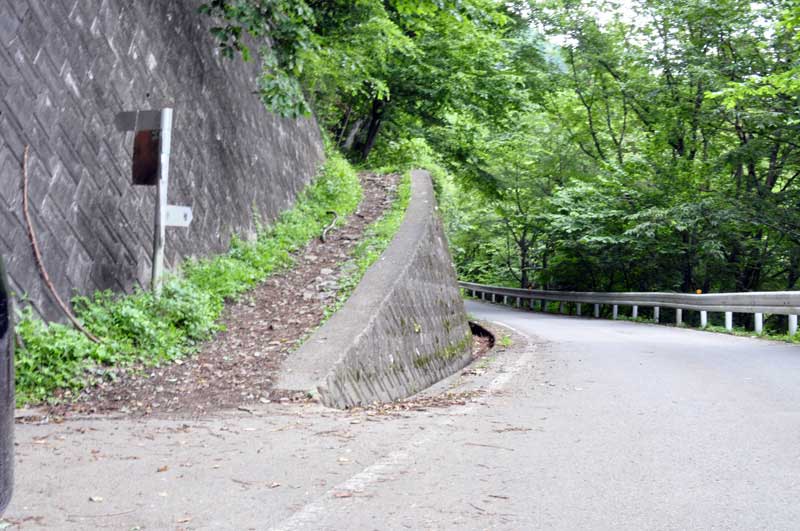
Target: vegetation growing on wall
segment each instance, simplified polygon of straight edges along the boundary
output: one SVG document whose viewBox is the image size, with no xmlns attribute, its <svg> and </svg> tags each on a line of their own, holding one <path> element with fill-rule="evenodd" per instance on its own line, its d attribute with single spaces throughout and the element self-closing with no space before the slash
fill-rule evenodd
<svg viewBox="0 0 800 531">
<path fill-rule="evenodd" d="M 16 395 L 18 404 L 44 401 L 56 390 L 74 392 L 91 383 L 93 377 L 114 377 L 114 366 L 136 363 L 154 364 L 178 358 L 191 352 L 195 345 L 217 329 L 216 323 L 226 299 L 234 298 L 275 272 L 291 265 L 293 252 L 321 233 L 330 220 L 329 211 L 334 210 L 344 218 L 355 210 L 361 198 L 361 189 L 355 170 L 340 156 L 332 154 L 313 183 L 299 196 L 294 207 L 285 213 L 271 226 L 259 228 L 256 240 L 252 242 L 234 240 L 228 254 L 184 264 L 183 274 L 171 277 L 165 282 L 161 296 L 157 298 L 148 291 L 140 290 L 131 295 L 120 296 L 109 292 L 98 293 L 92 298 L 79 297 L 73 300 L 76 314 L 91 332 L 103 340 L 100 344 L 93 343 L 77 330 L 64 325 L 39 321 L 29 309 L 21 315 L 17 330 L 25 346 L 16 352 Z"/>
</svg>

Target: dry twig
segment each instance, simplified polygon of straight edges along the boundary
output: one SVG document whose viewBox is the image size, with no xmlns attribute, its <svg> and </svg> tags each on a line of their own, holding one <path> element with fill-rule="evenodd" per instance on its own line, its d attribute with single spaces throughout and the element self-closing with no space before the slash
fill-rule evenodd
<svg viewBox="0 0 800 531">
<path fill-rule="evenodd" d="M 37 265 L 41 275 L 45 283 L 58 305 L 74 326 L 93 342 L 100 343 L 100 340 L 88 331 L 77 319 L 63 301 L 57 292 L 45 268 L 29 212 L 27 163 L 28 161 L 29 145 L 25 145 L 22 168 L 23 178 L 23 212 L 28 231 L 28 235 L 33 249 Z"/>
</svg>

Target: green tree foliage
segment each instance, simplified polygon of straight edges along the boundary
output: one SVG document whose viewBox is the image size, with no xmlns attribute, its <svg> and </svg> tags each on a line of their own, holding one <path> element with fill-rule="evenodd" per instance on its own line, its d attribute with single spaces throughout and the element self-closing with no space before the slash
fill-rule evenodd
<svg viewBox="0 0 800 531">
<path fill-rule="evenodd" d="M 221 52 L 224 57 L 231 58 L 239 52 L 248 62 L 252 56 L 250 41 L 254 42 L 263 67 L 258 87 L 262 100 L 268 108 L 279 112 L 284 116 L 295 118 L 310 113 L 310 108 L 304 98 L 298 79 L 304 68 L 304 53 L 315 46 L 311 30 L 315 22 L 314 14 L 307 3 L 302 0 L 273 0 L 239 1 L 214 0 L 200 5 L 200 12 L 214 17 L 222 23 L 211 28 L 212 34 L 218 39 Z"/>
<path fill-rule="evenodd" d="M 528 125 L 530 146 L 551 146 L 562 136 L 577 161 L 561 170 L 557 187 L 541 193 L 535 211 L 541 220 L 531 261 L 535 266 L 534 285 L 566 289 L 720 291 L 795 288 L 798 278 L 798 178 L 800 171 L 798 67 L 797 5 L 784 2 L 751 3 L 746 1 L 642 0 L 628 4 L 624 13 L 611 6 L 571 0 L 533 4 L 534 18 L 558 51 L 546 50 L 550 60 L 545 75 L 543 99 L 529 111 L 560 134 L 544 136 Z M 486 261 L 465 253 L 459 265 L 463 274 L 475 279 L 498 277 L 517 285 L 520 276 L 504 272 L 502 260 Z M 470 190 L 502 189 L 496 171 L 486 169 L 493 177 L 460 176 Z M 515 237 L 511 226 L 484 248 L 487 253 L 502 254 L 502 238 Z M 511 155 L 494 154 L 496 167 L 501 159 L 511 163 L 520 150 L 514 148 Z M 507 209 L 514 205 L 499 194 L 493 201 Z M 515 163 L 532 180 L 537 172 Z M 504 130 L 488 133 L 502 138 Z M 476 213 L 475 219 L 486 219 L 485 213 Z"/>
<path fill-rule="evenodd" d="M 215 0 L 203 8 L 219 22 L 214 31 L 227 55 L 249 54 L 243 43 L 253 41 L 265 68 L 260 91 L 270 108 L 290 117 L 312 112 L 344 151 L 377 167 L 389 160 L 421 161 L 443 168 L 438 185 L 459 273 L 467 279 L 560 289 L 717 291 L 795 288 L 800 277 L 800 81 L 800 4 L 795 0 L 715 0 L 633 0 L 622 5 L 584 0 L 501 1 L 485 0 Z"/>
<path fill-rule="evenodd" d="M 240 52 L 247 61 L 252 55 L 251 48 L 256 47 L 264 70 L 259 87 L 262 99 L 271 111 L 292 118 L 313 112 L 343 150 L 365 160 L 387 129 L 386 142 L 442 123 L 453 113 L 464 114 L 476 121 L 501 121 L 506 110 L 522 104 L 527 94 L 518 88 L 531 81 L 531 71 L 516 68 L 535 49 L 513 37 L 520 30 L 519 19 L 507 6 L 491 0 L 216 0 L 203 4 L 201 11 L 213 17 L 218 24 L 212 30 L 224 55 L 231 57 Z"/>
</svg>

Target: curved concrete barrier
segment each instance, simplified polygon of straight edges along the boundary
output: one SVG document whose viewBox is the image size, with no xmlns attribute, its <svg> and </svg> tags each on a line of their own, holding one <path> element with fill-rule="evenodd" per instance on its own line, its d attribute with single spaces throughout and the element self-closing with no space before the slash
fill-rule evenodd
<svg viewBox="0 0 800 531">
<path fill-rule="evenodd" d="M 470 361 L 472 339 L 442 225 L 438 215 L 430 175 L 423 171 L 413 171 L 412 176 L 411 200 L 402 225 L 382 257 L 368 269 L 361 282 L 345 305 L 307 340 L 305 344 L 285 362 L 277 388 L 317 392 L 324 405 L 341 408 L 399 399 L 415 393 L 460 369 Z"/>
</svg>

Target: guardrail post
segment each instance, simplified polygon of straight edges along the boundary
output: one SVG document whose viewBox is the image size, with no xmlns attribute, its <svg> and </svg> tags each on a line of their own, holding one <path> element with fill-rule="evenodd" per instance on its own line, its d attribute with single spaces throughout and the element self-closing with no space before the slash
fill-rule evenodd
<svg viewBox="0 0 800 531">
<path fill-rule="evenodd" d="M 659 323 L 660 317 L 660 307 L 657 306 L 653 308 L 653 318 L 655 323 Z"/>
<path fill-rule="evenodd" d="M 678 308 L 677 310 L 676 308 L 676 325 L 681 325 L 683 321 L 682 318 L 682 309 Z"/>
<path fill-rule="evenodd" d="M 594 306 L 593 313 L 595 318 L 599 318 L 600 316 L 600 305 L 598 304 L 594 304 Z"/>
<path fill-rule="evenodd" d="M 505 295 L 503 297 L 503 303 L 504 305 L 508 305 L 508 297 L 509 296 Z"/>
<path fill-rule="evenodd" d="M 755 313 L 755 332 L 757 335 L 761 335 L 763 331 L 763 313 Z"/>
<path fill-rule="evenodd" d="M 788 329 L 790 337 L 794 336 L 797 332 L 798 326 L 798 316 L 793 314 L 788 316 Z"/>
<path fill-rule="evenodd" d="M 582 304 L 580 303 L 576 303 L 576 314 L 577 316 L 581 316 L 581 310 Z"/>
<path fill-rule="evenodd" d="M 725 326 L 726 330 L 730 332 L 733 331 L 733 312 L 726 311 L 725 314 Z"/>
<path fill-rule="evenodd" d="M 520 297 L 516 297 L 516 306 L 517 308 L 521 308 L 521 299 Z"/>
<path fill-rule="evenodd" d="M 702 329 L 707 327 L 707 311 L 701 311 L 700 314 L 701 321 L 700 325 Z"/>
<path fill-rule="evenodd" d="M 614 304 L 612 310 L 612 319 L 616 320 L 618 317 L 618 305 Z"/>
<path fill-rule="evenodd" d="M 560 302 L 559 305 L 559 313 L 562 314 L 566 313 L 565 311 L 566 305 L 564 302 Z"/>
<path fill-rule="evenodd" d="M 638 317 L 638 307 L 637 305 L 633 305 L 632 308 L 632 317 L 633 319 L 637 319 Z"/>
<path fill-rule="evenodd" d="M 540 303 L 540 308 L 542 312 L 547 313 L 548 308 L 547 307 L 547 301 L 545 300 L 541 300 Z"/>
</svg>

